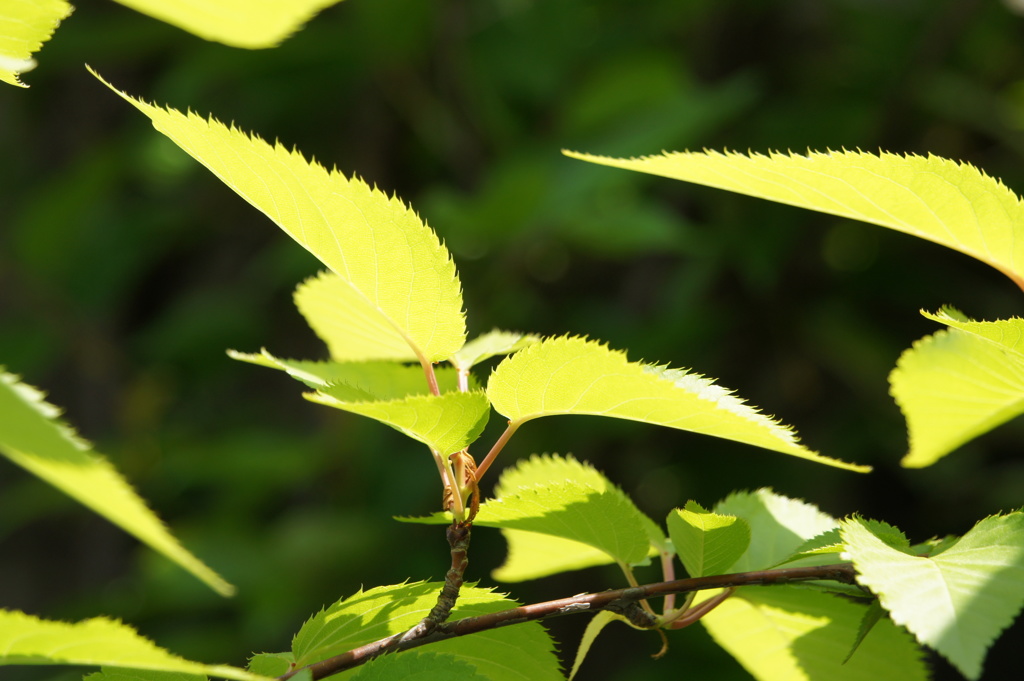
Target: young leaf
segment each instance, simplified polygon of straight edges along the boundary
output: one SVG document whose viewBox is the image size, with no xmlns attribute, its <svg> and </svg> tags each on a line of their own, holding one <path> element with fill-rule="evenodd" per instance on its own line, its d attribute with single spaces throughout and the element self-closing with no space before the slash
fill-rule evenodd
<svg viewBox="0 0 1024 681">
<path fill-rule="evenodd" d="M 178 543 L 163 524 L 112 465 L 103 457 L 92 451 L 89 444 L 80 438 L 59 418 L 59 410 L 45 401 L 41 393 L 0 368 L 0 452 L 9 459 L 117 525 L 194 575 L 222 595 L 232 595 L 234 588 Z"/>
<path fill-rule="evenodd" d="M 350 677 L 351 681 L 430 681 L 489 681 L 490 677 L 481 675 L 474 666 L 454 655 L 414 650 L 406 651 L 399 655 L 386 655 L 375 658 L 359 668 L 356 674 Z"/>
<path fill-rule="evenodd" d="M 745 553 L 734 563 L 726 568 L 730 572 L 736 572 L 766 569 L 787 560 L 807 541 L 838 526 L 837 521 L 811 504 L 779 495 L 767 488 L 755 491 L 734 493 L 716 505 L 715 512 L 724 515 L 732 515 L 744 519 L 750 528 L 751 542 Z"/>
<path fill-rule="evenodd" d="M 503 331 L 496 329 L 467 342 L 450 360 L 457 369 L 467 371 L 477 364 L 499 355 L 508 355 L 530 345 L 540 342 L 541 338 L 537 335 Z"/>
<path fill-rule="evenodd" d="M 856 519 L 842 523 L 842 535 L 859 575 L 858 581 L 875 593 L 894 621 L 910 630 L 920 642 L 938 651 L 970 679 L 979 679 L 986 652 L 1000 632 L 1009 626 L 1024 605 L 1024 513 L 1018 512 L 1003 516 L 993 516 L 981 521 L 955 544 L 938 555 L 927 557 L 909 555 L 888 545 Z"/>
<path fill-rule="evenodd" d="M 327 386 L 317 393 L 308 393 L 303 396 L 311 401 L 369 417 L 392 427 L 411 438 L 424 443 L 433 450 L 445 456 L 463 449 L 476 439 L 486 424 L 490 411 L 490 405 L 483 391 L 465 393 L 449 392 L 439 396 L 429 395 L 412 395 L 405 398 L 385 401 L 372 401 L 372 395 L 346 384 Z"/>
<path fill-rule="evenodd" d="M 190 0 L 115 0 L 121 4 L 187 31 L 205 39 L 236 47 L 255 49 L 275 46 L 297 30 L 320 10 L 341 0 L 289 0 L 285 2 L 254 2 L 250 0 L 204 0 L 198 3 Z"/>
<path fill-rule="evenodd" d="M 214 676 L 242 681 L 263 681 L 265 677 L 255 675 L 244 670 L 224 665 L 208 665 L 183 659 L 166 651 L 140 635 L 131 627 L 120 622 L 104 618 L 95 618 L 74 623 L 43 620 L 21 612 L 2 610 L 0 614 L 0 665 L 52 664 L 108 666 Z"/>
<path fill-rule="evenodd" d="M 408 206 L 355 178 L 350 179 L 278 144 L 274 145 L 213 120 L 151 105 L 103 83 L 150 118 L 155 128 L 174 141 L 324 263 L 351 291 L 346 302 L 360 301 L 353 313 L 356 318 L 373 320 L 364 331 L 368 335 L 390 327 L 391 336 L 379 339 L 382 357 L 363 356 L 357 359 L 391 359 L 396 343 L 404 341 L 421 364 L 446 360 L 464 345 L 466 335 L 460 284 L 451 257 L 434 233 Z"/>
<path fill-rule="evenodd" d="M 417 582 L 371 589 L 341 600 L 308 620 L 296 635 L 292 646 L 297 664 L 303 666 L 362 645 L 409 629 L 424 617 L 435 603 L 442 583 Z M 539 623 L 529 622 L 478 633 L 466 638 L 455 638 L 431 644 L 430 652 L 450 654 L 474 667 L 478 673 L 495 681 L 544 681 L 562 679 L 550 637 Z M 516 607 L 516 602 L 486 589 L 464 585 L 451 619 L 480 615 Z"/>
<path fill-rule="evenodd" d="M 869 469 L 822 456 L 800 445 L 793 431 L 749 406 L 728 391 L 702 376 L 659 366 L 629 362 L 623 352 L 611 350 L 603 344 L 577 337 L 550 338 L 526 348 L 501 362 L 488 379 L 487 393 L 495 409 L 510 420 L 514 428 L 531 419 L 558 414 L 586 414 L 628 419 L 721 437 L 864 473 Z"/>
<path fill-rule="evenodd" d="M 630 159 L 620 159 L 565 152 L 569 156 L 587 161 L 682 180 L 887 227 L 953 248 L 993 266 L 1024 288 L 1024 240 L 1019 239 L 1019 226 L 1024 223 L 1024 206 L 1016 195 L 999 182 L 970 165 L 934 156 L 875 154 L 849 151 L 799 154 L 745 154 L 707 151 L 674 153 Z"/>
<path fill-rule="evenodd" d="M 728 652 L 758 681 L 876 681 L 880 679 L 898 679 L 902 681 L 926 681 L 928 674 L 920 651 L 909 636 L 887 619 L 880 621 L 864 639 L 857 654 L 844 663 L 851 644 L 855 639 L 867 607 L 828 594 L 787 586 L 743 588 L 700 620 L 714 640 Z"/>
<path fill-rule="evenodd" d="M 709 512 L 691 500 L 684 509 L 675 509 L 668 514 L 667 525 L 672 542 L 688 574 L 694 577 L 722 574 L 744 554 L 750 543 L 750 527 L 743 519 Z"/>
<path fill-rule="evenodd" d="M 0 81 L 21 87 L 29 87 L 19 80 L 19 75 L 36 67 L 36 62 L 32 57 L 52 35 L 62 20 L 69 16 L 74 8 L 65 0 L 14 0 L 0 5 Z"/>
<path fill-rule="evenodd" d="M 423 370 L 420 366 L 401 365 L 394 362 L 346 362 L 295 360 L 277 358 L 264 349 L 258 354 L 243 353 L 232 350 L 227 351 L 228 356 L 237 360 L 284 371 L 297 380 L 312 388 L 321 388 L 343 384 L 358 390 L 374 399 L 398 399 L 417 394 L 429 394 Z M 454 369 L 446 367 L 435 368 L 435 374 L 441 392 L 448 392 L 457 389 L 457 377 Z M 476 388 L 475 381 L 469 384 Z"/>
<path fill-rule="evenodd" d="M 997 322 L 962 324 L 946 316 L 938 319 L 954 327 L 921 339 L 902 354 L 889 378 L 892 395 L 906 418 L 910 443 L 909 452 L 900 463 L 907 467 L 924 467 L 930 465 L 968 441 L 1000 425 L 1024 412 L 1024 354 L 1017 347 L 1014 334 L 1024 331 L 1024 320 L 1004 320 Z"/>
<path fill-rule="evenodd" d="M 360 291 L 350 286 L 341 276 L 329 271 L 307 279 L 296 288 L 294 299 L 296 307 L 316 334 L 328 347 L 331 358 L 340 362 L 351 362 L 373 360 L 416 361 L 416 356 L 406 339 Z"/>
</svg>

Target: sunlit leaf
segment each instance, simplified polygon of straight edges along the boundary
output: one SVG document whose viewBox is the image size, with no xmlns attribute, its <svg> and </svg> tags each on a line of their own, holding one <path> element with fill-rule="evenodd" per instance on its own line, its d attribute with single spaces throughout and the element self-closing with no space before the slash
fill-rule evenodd
<svg viewBox="0 0 1024 681">
<path fill-rule="evenodd" d="M 72 13 L 73 7 L 65 0 L 6 0 L 0 7 L 0 81 L 22 87 L 28 87 L 19 80 L 19 75 L 36 67 L 36 62 L 32 57 L 52 35 L 62 20 Z"/>
<path fill-rule="evenodd" d="M 721 437 L 852 470 L 865 471 L 870 469 L 822 456 L 802 446 L 791 429 L 764 415 L 710 380 L 686 371 L 628 361 L 624 352 L 612 350 L 600 343 L 577 337 L 558 337 L 528 347 L 501 362 L 490 377 L 486 391 L 496 410 L 510 420 L 514 426 L 535 418 L 564 414 L 594 415 L 627 419 Z"/>
<path fill-rule="evenodd" d="M 1009 188 L 970 165 L 934 156 L 899 155 L 890 153 L 872 154 L 857 151 L 758 154 L 723 153 L 707 151 L 673 153 L 630 159 L 621 159 L 566 152 L 569 156 L 583 160 L 691 182 L 888 227 L 953 248 L 993 266 L 1024 287 L 1024 239 L 1020 239 L 1020 227 L 1024 222 L 1024 205 Z"/>
<path fill-rule="evenodd" d="M 993 322 L 963 322 L 943 314 L 927 315 L 952 327 L 917 341 L 912 348 L 903 353 L 889 378 L 892 394 L 906 418 L 910 445 L 901 465 L 909 467 L 922 467 L 930 465 L 963 444 L 1024 412 L 1024 354 L 1021 350 L 1018 335 L 1024 331 L 1024 320 L 1016 319 Z"/>
<path fill-rule="evenodd" d="M 333 359 L 343 362 L 376 360 L 414 361 L 417 357 L 402 332 L 380 313 L 379 308 L 359 291 L 348 284 L 343 278 L 332 272 L 324 272 L 306 280 L 297 287 L 294 297 L 295 305 L 318 337 L 325 342 Z"/>
<path fill-rule="evenodd" d="M 744 554 L 728 568 L 728 572 L 737 572 L 766 569 L 787 560 L 809 540 L 838 526 L 837 521 L 811 504 L 777 494 L 768 489 L 761 489 L 754 492 L 735 492 L 715 506 L 714 511 L 719 514 L 736 516 L 744 519 L 750 528 L 751 542 Z"/>
<path fill-rule="evenodd" d="M 305 623 L 293 640 L 293 650 L 298 665 L 302 666 L 409 629 L 420 621 L 434 605 L 442 584 L 419 582 L 377 588 L 359 592 L 334 604 Z M 550 637 L 539 623 L 529 622 L 480 632 L 469 637 L 448 639 L 430 645 L 430 652 L 449 654 L 472 665 L 479 674 L 497 681 L 543 681 L 563 679 Z M 464 585 L 450 619 L 475 616 L 516 607 L 516 602 L 486 589 Z M 351 678 L 351 671 L 333 678 L 342 679 Z"/>
<path fill-rule="evenodd" d="M 909 555 L 888 545 L 856 519 L 842 524 L 842 535 L 859 575 L 858 581 L 873 591 L 895 622 L 904 626 L 916 636 L 920 642 L 937 650 L 970 679 L 979 679 L 987 651 L 999 634 L 1010 625 L 1024 605 L 1024 514 L 1017 513 L 983 519 L 956 543 L 938 555 L 926 557 Z"/>
<path fill-rule="evenodd" d="M 174 655 L 141 636 L 131 627 L 115 620 L 96 618 L 73 623 L 44 620 L 16 611 L 0 611 L 0 665 L 52 664 L 108 666 L 214 676 L 242 681 L 260 681 L 265 678 L 240 669 L 224 665 L 207 665 L 190 661 Z"/>
<path fill-rule="evenodd" d="M 745 587 L 701 619 L 714 640 L 728 652 L 758 681 L 877 681 L 881 679 L 898 679 L 902 681 L 925 681 L 929 676 L 920 651 L 908 634 L 894 626 L 888 619 L 881 620 L 863 640 L 857 653 L 844 663 L 852 644 L 855 640 L 867 607 L 832 595 L 788 586 Z"/>
<path fill-rule="evenodd" d="M 467 342 L 450 360 L 455 367 L 462 370 L 467 370 L 474 366 L 495 356 L 511 354 L 523 348 L 541 341 L 540 337 L 536 335 L 505 331 L 494 329 Z"/>
<path fill-rule="evenodd" d="M 518 582 L 535 579 L 564 572 L 613 563 L 615 559 L 604 551 L 584 543 L 542 533 L 503 528 L 502 533 L 508 545 L 508 552 L 504 563 L 490 573 L 494 580 L 504 582 Z"/>
<path fill-rule="evenodd" d="M 374 319 L 366 328 L 366 337 L 388 326 L 394 334 L 381 340 L 381 356 L 360 359 L 393 358 L 396 334 L 402 337 L 421 364 L 446 360 L 465 344 L 465 331 L 461 287 L 450 255 L 434 233 L 408 206 L 359 180 L 306 160 L 299 152 L 271 144 L 211 119 L 154 106 L 127 95 L 107 85 L 152 120 L 153 125 L 206 167 L 324 263 L 352 291 L 345 301 L 360 301 L 354 313 L 356 319 Z"/>
<path fill-rule="evenodd" d="M 59 417 L 60 411 L 45 401 L 41 393 L 0 368 L 0 452 L 9 459 L 109 520 L 179 565 L 223 595 L 231 595 L 235 589 L 192 554 L 182 547 L 129 484 L 105 458 L 92 451 L 90 445 L 76 435 Z"/>
<path fill-rule="evenodd" d="M 368 401 L 372 396 L 352 386 L 343 384 L 327 386 L 318 392 L 304 395 L 310 401 L 369 417 L 392 427 L 413 439 L 422 442 L 441 455 L 448 455 L 464 448 L 476 439 L 486 424 L 490 411 L 490 405 L 483 391 L 465 393 L 449 392 L 439 396 L 429 395 L 413 395 L 405 398 L 385 401 Z"/>
<path fill-rule="evenodd" d="M 667 525 L 671 539 L 687 573 L 694 577 L 722 574 L 736 562 L 745 552 L 750 543 L 750 526 L 741 518 L 708 512 L 692 501 L 682 509 L 675 509 L 668 514 Z"/>
<path fill-rule="evenodd" d="M 276 45 L 293 33 L 323 8 L 336 4 L 338 0 L 243 0 L 121 0 L 115 0 L 124 5 L 185 30 L 205 39 L 243 48 L 264 48 Z"/>
<path fill-rule="evenodd" d="M 258 355 L 228 350 L 228 356 L 236 360 L 284 371 L 297 380 L 312 388 L 323 388 L 334 385 L 347 385 L 375 399 L 397 399 L 412 395 L 430 393 L 422 367 L 404 365 L 393 362 L 346 362 L 295 360 L 277 358 L 264 349 Z M 441 392 L 456 390 L 457 376 L 454 368 L 440 367 L 433 369 Z M 471 381 L 469 385 L 476 387 L 475 381 Z"/>
</svg>

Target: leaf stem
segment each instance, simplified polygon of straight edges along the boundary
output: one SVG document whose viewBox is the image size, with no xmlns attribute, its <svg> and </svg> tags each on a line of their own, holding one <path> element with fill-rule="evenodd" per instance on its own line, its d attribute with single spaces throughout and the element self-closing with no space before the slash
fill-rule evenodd
<svg viewBox="0 0 1024 681">
<path fill-rule="evenodd" d="M 435 642 L 529 621 L 543 620 L 565 615 L 608 610 L 622 615 L 641 628 L 654 628 L 659 624 L 638 606 L 639 601 L 656 596 L 710 589 L 733 589 L 743 586 L 766 586 L 806 581 L 834 581 L 847 584 L 856 584 L 856 573 L 851 563 L 776 569 L 674 580 L 611 591 L 580 595 L 442 623 L 424 636 L 403 641 L 404 632 L 373 642 L 338 655 L 291 671 L 279 677 L 277 681 L 285 681 L 305 669 L 310 670 L 313 681 L 356 667 L 385 653 L 410 649 Z M 453 565 L 455 557 L 453 546 Z"/>
<path fill-rule="evenodd" d="M 492 447 L 486 456 L 477 467 L 476 476 L 477 482 L 479 482 L 497 456 L 517 429 L 520 424 L 510 421 L 506 429 Z"/>
<path fill-rule="evenodd" d="M 427 377 L 427 389 L 429 389 L 431 395 L 441 395 L 441 390 L 437 385 L 437 375 L 434 371 L 434 363 L 424 357 L 420 357 L 420 366 L 423 367 L 423 375 Z"/>
</svg>

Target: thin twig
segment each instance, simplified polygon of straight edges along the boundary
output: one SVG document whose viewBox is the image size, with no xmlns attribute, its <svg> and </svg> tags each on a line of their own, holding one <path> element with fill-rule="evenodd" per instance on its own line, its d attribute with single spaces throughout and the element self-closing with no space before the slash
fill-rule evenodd
<svg viewBox="0 0 1024 681">
<path fill-rule="evenodd" d="M 492 447 L 486 456 L 477 467 L 476 476 L 478 483 L 497 456 L 514 433 L 518 427 L 509 421 L 509 425 Z"/>
<path fill-rule="evenodd" d="M 434 607 L 418 624 L 407 631 L 399 638 L 398 643 L 404 643 L 424 637 L 446 621 L 455 605 L 464 581 L 464 573 L 468 566 L 468 548 L 470 540 L 472 521 L 463 523 L 453 523 L 446 531 L 448 541 L 451 548 L 451 566 L 446 575 L 445 581 Z"/>
<path fill-rule="evenodd" d="M 637 605 L 640 600 L 673 593 L 683 593 L 701 590 L 750 586 L 766 586 L 805 581 L 833 581 L 848 584 L 856 584 L 856 573 L 851 563 L 834 565 L 787 568 L 675 580 L 527 605 L 493 613 L 446 622 L 419 638 L 401 642 L 402 633 L 376 641 L 302 668 L 310 670 L 314 681 L 360 665 L 382 654 L 410 649 L 438 641 L 520 623 L 579 613 L 595 613 L 601 610 L 608 610 L 623 615 L 638 627 L 650 628 L 656 627 L 658 622 Z M 297 668 L 277 678 L 285 681 L 302 670 Z"/>
</svg>

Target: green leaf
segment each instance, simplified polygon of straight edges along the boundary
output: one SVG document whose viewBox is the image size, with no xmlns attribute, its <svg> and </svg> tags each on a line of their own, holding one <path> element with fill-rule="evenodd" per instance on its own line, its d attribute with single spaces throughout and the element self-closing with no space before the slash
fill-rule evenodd
<svg viewBox="0 0 1024 681">
<path fill-rule="evenodd" d="M 208 676 L 201 674 L 195 674 L 183 672 L 171 672 L 110 667 L 102 667 L 101 671 L 89 674 L 83 677 L 83 681 L 207 681 Z"/>
<path fill-rule="evenodd" d="M 29 87 L 19 80 L 19 75 L 35 68 L 36 62 L 32 57 L 52 35 L 62 20 L 69 16 L 74 8 L 65 0 L 9 0 L 0 7 L 0 81 L 21 87 Z"/>
<path fill-rule="evenodd" d="M 606 552 L 584 543 L 542 533 L 503 528 L 502 533 L 508 545 L 508 552 L 504 563 L 490 573 L 494 580 L 504 582 L 518 582 L 535 579 L 574 570 L 612 563 L 614 559 Z"/>
<path fill-rule="evenodd" d="M 606 626 L 615 620 L 626 621 L 622 616 L 607 610 L 602 610 L 592 617 L 588 623 L 582 638 L 574 660 L 573 666 L 568 679 L 572 681 L 575 677 L 582 663 L 589 652 L 593 644 L 597 637 Z"/>
<path fill-rule="evenodd" d="M 613 560 L 629 564 L 644 562 L 652 544 L 667 544 L 663 533 L 623 492 L 594 467 L 571 456 L 549 455 L 534 455 L 504 470 L 495 487 L 495 498 L 482 503 L 475 524 L 501 527 L 509 543 L 509 559 L 496 573 L 508 580 L 509 573 L 527 579 L 609 562 Z M 594 548 L 606 555 L 601 560 Z M 544 539 L 543 535 L 554 537 L 556 541 Z"/>
<path fill-rule="evenodd" d="M 381 358 L 390 359 L 399 336 L 422 364 L 446 360 L 462 347 L 466 339 L 460 282 L 448 252 L 431 229 L 408 206 L 355 178 L 349 179 L 336 170 L 330 171 L 279 144 L 273 145 L 212 119 L 153 106 L 106 85 L 150 118 L 155 128 L 170 138 L 319 259 L 352 290 L 345 300 L 354 319 L 373 319 L 364 331 L 370 335 L 390 326 L 393 335 L 380 339 Z M 366 355 L 357 359 L 375 359 Z"/>
<path fill-rule="evenodd" d="M 912 556 L 889 546 L 856 519 L 842 524 L 842 535 L 859 575 L 858 581 L 873 591 L 894 621 L 910 630 L 920 642 L 938 651 L 970 679 L 979 679 L 985 655 L 999 633 L 1009 626 L 1024 605 L 1024 514 L 1018 512 L 1003 516 L 992 516 L 981 521 L 955 544 L 937 555 L 929 557 Z"/>
<path fill-rule="evenodd" d="M 308 393 L 303 396 L 314 402 L 369 417 L 392 427 L 411 438 L 424 443 L 433 450 L 445 456 L 465 448 L 479 436 L 489 417 L 490 405 L 484 393 L 480 391 L 466 393 L 450 392 L 438 396 L 430 395 L 414 395 L 401 399 L 385 401 L 360 401 L 373 397 L 345 384 L 329 386 L 316 393 Z"/>
<path fill-rule="evenodd" d="M 1024 240 L 1019 239 L 1019 226 L 1024 223 L 1024 206 L 1016 195 L 999 182 L 970 165 L 934 156 L 875 154 L 849 151 L 799 154 L 745 154 L 707 151 L 674 153 L 630 159 L 618 159 L 568 152 L 568 156 L 592 162 L 696 183 L 891 228 L 958 250 L 993 266 L 1024 288 Z"/>
<path fill-rule="evenodd" d="M 715 506 L 715 512 L 724 515 L 732 515 L 744 519 L 750 527 L 751 542 L 745 553 L 734 563 L 726 569 L 730 572 L 739 572 L 766 569 L 787 560 L 809 540 L 838 526 L 837 521 L 811 504 L 779 495 L 767 488 L 755 491 L 734 493 Z"/>
<path fill-rule="evenodd" d="M 393 362 L 344 362 L 296 360 L 277 358 L 264 349 L 257 355 L 228 350 L 227 355 L 233 359 L 257 365 L 284 371 L 297 380 L 312 388 L 324 388 L 330 386 L 346 385 L 361 392 L 365 399 L 398 399 L 411 395 L 430 394 L 422 367 L 404 365 Z M 457 376 L 454 368 L 435 368 L 435 375 L 442 393 L 457 389 Z M 476 388 L 475 381 L 469 384 Z"/>
<path fill-rule="evenodd" d="M 869 604 L 861 620 L 856 637 L 846 657 L 843 661 L 843 665 L 847 663 L 858 649 L 865 639 L 870 631 L 885 617 L 886 613 L 877 600 L 872 600 Z"/>
<path fill-rule="evenodd" d="M 845 546 L 841 541 L 838 526 L 806 541 L 798 547 L 794 553 L 783 561 L 785 564 L 821 556 L 832 556 L 845 552 Z"/>
<path fill-rule="evenodd" d="M 76 435 L 59 417 L 60 410 L 44 401 L 42 393 L 0 368 L 0 452 L 13 462 L 32 473 L 120 527 L 194 575 L 222 595 L 231 595 L 235 589 L 193 555 L 184 549 L 128 483 L 105 458 L 92 451 L 90 445 Z"/>
<path fill-rule="evenodd" d="M 529 531 L 568 539 L 599 549 L 616 561 L 625 564 L 637 564 L 645 562 L 650 546 L 641 513 L 623 492 L 617 489 L 600 490 L 582 483 L 571 481 L 557 481 L 530 488 L 525 488 L 482 504 L 474 525 Z"/>
<path fill-rule="evenodd" d="M 277 677 L 293 669 L 294 657 L 290 651 L 284 653 L 262 653 L 254 655 L 249 661 L 247 667 L 250 672 L 264 676 L 273 677 Z"/>
<path fill-rule="evenodd" d="M 747 523 L 740 518 L 712 513 L 707 511 L 691 500 L 684 509 L 675 509 L 668 514 L 667 523 L 670 537 L 687 573 L 694 577 L 722 574 L 744 554 L 750 543 L 750 529 Z"/>
<path fill-rule="evenodd" d="M 394 655 L 385 655 L 376 658 L 359 668 L 357 673 L 351 677 L 352 681 L 394 681 L 398 679 L 406 681 L 489 681 L 489 677 L 481 675 L 473 665 L 450 654 L 442 654 L 413 650 Z"/>
<path fill-rule="evenodd" d="M 435 604 L 442 583 L 417 582 L 371 589 L 341 600 L 307 621 L 292 641 L 297 665 L 302 666 L 409 629 L 420 621 Z M 496 681 L 543 681 L 562 679 L 551 639 L 539 623 L 528 622 L 477 633 L 470 637 L 450 639 L 431 644 L 430 652 L 451 654 L 473 666 L 479 674 Z M 464 585 L 451 619 L 475 616 L 517 607 L 516 602 L 487 589 Z M 350 677 L 351 671 L 338 676 L 339 681 Z"/>
<path fill-rule="evenodd" d="M 43 620 L 21 612 L 3 610 L 0 614 L 0 665 L 59 664 L 108 666 L 214 676 L 242 681 L 261 681 L 266 678 L 240 669 L 224 665 L 208 665 L 183 659 L 166 651 L 140 635 L 131 627 L 120 622 L 104 618 L 94 618 L 75 623 Z"/>
<path fill-rule="evenodd" d="M 843 664 L 851 644 L 855 639 L 867 607 L 827 594 L 789 586 L 743 588 L 700 620 L 714 640 L 728 652 L 758 681 L 876 681 L 883 678 L 904 681 L 925 681 L 929 676 L 920 651 L 906 633 L 884 618 L 865 638 L 858 653 Z"/>
<path fill-rule="evenodd" d="M 558 414 L 586 414 L 628 419 L 721 437 L 856 471 L 866 472 L 870 467 L 858 466 L 822 456 L 800 445 L 793 431 L 747 405 L 728 391 L 702 376 L 666 367 L 629 362 L 623 352 L 611 350 L 603 344 L 577 337 L 550 338 L 526 348 L 501 362 L 491 375 L 487 387 L 488 396 L 497 411 L 508 418 L 515 427 L 531 419 Z"/>
<path fill-rule="evenodd" d="M 236 47 L 255 49 L 275 46 L 297 30 L 323 8 L 336 4 L 339 0 L 289 0 L 285 2 L 270 0 L 205 0 L 198 2 L 191 0 L 115 0 L 121 4 L 187 31 L 205 39 Z"/>
<path fill-rule="evenodd" d="M 507 355 L 541 341 L 540 336 L 495 329 L 467 342 L 450 360 L 455 367 L 463 371 L 467 371 L 477 364 L 499 355 Z"/>
<path fill-rule="evenodd" d="M 925 315 L 955 327 L 920 340 L 902 354 L 889 378 L 892 395 L 906 418 L 910 444 L 908 453 L 901 462 L 906 467 L 924 467 L 930 465 L 968 441 L 1000 425 L 1024 412 L 1024 355 L 1020 352 L 1015 335 L 1024 331 L 1024 320 L 1017 319 L 994 322 L 959 322 L 948 316 Z"/>
</svg>

